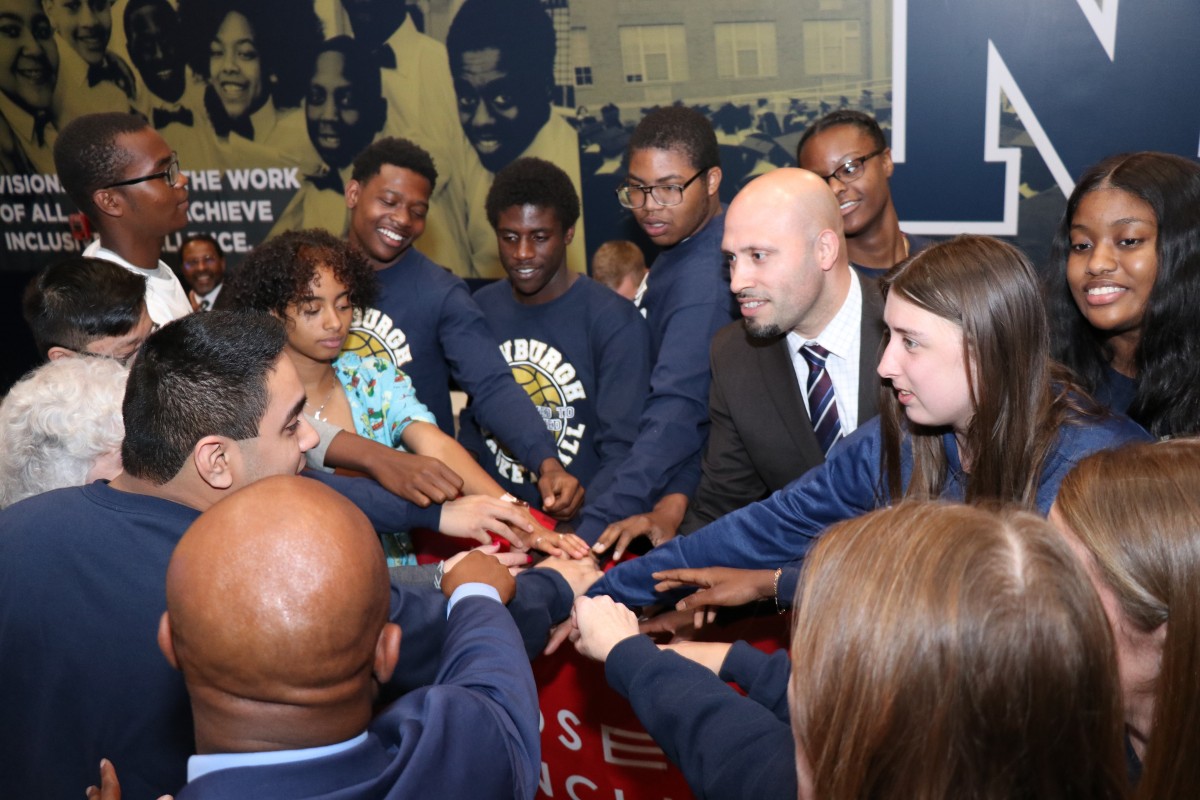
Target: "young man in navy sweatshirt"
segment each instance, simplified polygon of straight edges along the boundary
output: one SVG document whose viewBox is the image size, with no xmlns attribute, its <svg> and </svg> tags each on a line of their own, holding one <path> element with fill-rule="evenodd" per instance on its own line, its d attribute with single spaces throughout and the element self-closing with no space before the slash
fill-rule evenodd
<svg viewBox="0 0 1200 800">
<path fill-rule="evenodd" d="M 449 391 L 451 377 L 469 395 L 477 417 L 520 461 L 536 470 L 542 509 L 555 518 L 570 519 L 582 504 L 583 490 L 558 459 L 554 440 L 528 396 L 516 383 L 465 283 L 411 246 L 423 234 L 438 174 L 428 153 L 408 140 L 388 136 L 373 143 L 355 159 L 352 176 L 344 191 L 350 214 L 348 240 L 365 254 L 378 273 L 381 291 L 373 307 L 356 310 L 346 348 L 361 354 L 383 356 L 410 377 L 420 400 L 434 413 L 442 430 L 453 437 L 454 427 Z"/>
<path fill-rule="evenodd" d="M 508 277 L 478 291 L 475 297 L 512 372 L 537 407 L 556 444 L 559 459 L 587 490 L 589 497 L 602 496 L 614 480 L 617 467 L 624 462 L 637 433 L 638 422 L 649 386 L 650 346 L 648 326 L 633 305 L 599 283 L 569 269 L 567 254 L 581 206 L 570 177 L 558 166 L 538 158 L 521 158 L 499 171 L 486 197 L 486 214 L 495 231 L 500 260 Z M 495 436 L 475 419 L 473 406 L 463 411 L 460 438 L 496 480 L 511 493 L 533 504 L 541 501 L 527 469 L 496 441 Z"/>
<path fill-rule="evenodd" d="M 646 291 L 635 301 L 650 324 L 653 365 L 650 392 L 640 421 L 637 439 L 609 488 L 589 502 L 577 534 L 601 553 L 615 542 L 614 555 L 619 557 L 631 538 L 647 534 L 655 545 L 662 530 L 675 530 L 686 509 L 688 499 L 700 480 L 700 460 L 708 433 L 709 349 L 713 334 L 736 317 L 721 247 L 724 216 L 717 194 L 722 174 L 716 137 L 708 118 L 693 109 L 675 106 L 657 109 L 644 117 L 630 139 L 627 181 L 617 189 L 617 200 L 630 211 L 649 238 L 662 249 L 650 268 Z"/>
</svg>

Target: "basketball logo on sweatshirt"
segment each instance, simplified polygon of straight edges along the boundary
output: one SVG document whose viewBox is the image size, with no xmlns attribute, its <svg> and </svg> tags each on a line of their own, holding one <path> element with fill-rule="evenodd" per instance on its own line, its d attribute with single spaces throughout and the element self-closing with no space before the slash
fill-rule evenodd
<svg viewBox="0 0 1200 800">
<path fill-rule="evenodd" d="M 526 392 L 538 410 L 546 426 L 554 434 L 559 460 L 567 467 L 579 451 L 580 443 L 587 425 L 574 422 L 575 408 L 571 403 L 588 397 L 582 381 L 578 380 L 574 366 L 564 359 L 560 351 L 539 340 L 518 338 L 504 341 L 500 347 L 502 356 L 510 366 L 515 380 Z M 514 483 L 532 482 L 529 473 L 490 433 L 485 432 L 485 443 L 495 455 L 498 473 Z"/>
<path fill-rule="evenodd" d="M 356 308 L 353 313 L 350 331 L 343 345 L 343 352 L 352 352 L 364 358 L 375 356 L 387 359 L 398 369 L 412 361 L 411 349 L 404 331 L 394 325 L 391 317 L 377 309 L 369 308 L 365 310 Z"/>
</svg>

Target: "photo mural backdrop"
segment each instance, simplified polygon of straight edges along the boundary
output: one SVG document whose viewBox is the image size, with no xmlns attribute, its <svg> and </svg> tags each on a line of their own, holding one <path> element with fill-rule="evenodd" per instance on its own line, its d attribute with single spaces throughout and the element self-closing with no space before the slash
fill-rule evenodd
<svg viewBox="0 0 1200 800">
<path fill-rule="evenodd" d="M 558 163 L 576 180 L 586 211 L 570 257 L 573 268 L 586 270 L 587 255 L 609 238 L 631 238 L 650 249 L 612 195 L 630 132 L 647 109 L 676 101 L 698 106 L 711 117 L 722 147 L 725 200 L 754 175 L 794 162 L 796 142 L 807 123 L 829 110 L 851 106 L 875 115 L 892 137 L 894 194 L 905 231 L 937 235 L 971 231 L 1012 237 L 1039 260 L 1075 175 L 1110 152 L 1153 148 L 1195 157 L 1200 149 L 1199 6 L 1190 0 L 959 0 L 576 0 L 349 0 L 0 0 L 0 247 L 4 269 L 30 271 L 87 244 L 53 170 L 55 132 L 77 115 L 99 110 L 131 110 L 148 118 L 177 150 L 192 191 L 189 229 L 163 243 L 169 255 L 188 232 L 212 232 L 236 262 L 253 244 L 286 227 L 321 225 L 341 234 L 346 218 L 339 194 L 355 152 L 378 135 L 405 135 L 431 151 L 440 173 L 421 250 L 465 278 L 496 278 L 501 273 L 482 203 L 494 171 L 517 157 L 534 154 Z"/>
</svg>

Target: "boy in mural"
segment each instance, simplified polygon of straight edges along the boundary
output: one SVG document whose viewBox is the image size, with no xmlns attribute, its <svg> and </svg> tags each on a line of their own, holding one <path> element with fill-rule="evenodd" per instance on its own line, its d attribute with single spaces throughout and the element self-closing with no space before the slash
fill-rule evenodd
<svg viewBox="0 0 1200 800">
<path fill-rule="evenodd" d="M 486 213 L 496 232 L 497 247 L 508 278 L 481 289 L 475 297 L 517 381 L 528 392 L 557 443 L 559 459 L 592 496 L 601 496 L 612 482 L 634 439 L 650 379 L 649 330 L 635 307 L 601 285 L 567 268 L 566 255 L 579 214 L 580 202 L 568 176 L 556 166 L 540 159 L 522 158 L 500 171 L 487 196 Z M 539 502 L 527 469 L 515 460 L 475 421 L 472 406 L 463 411 L 460 438 L 498 482 L 511 493 L 529 502 Z"/>
<path fill-rule="evenodd" d="M 859 111 L 844 109 L 828 114 L 812 123 L 805 131 L 798 143 L 797 158 L 800 167 L 816 173 L 827 181 L 837 197 L 842 213 L 847 246 L 852 265 L 865 277 L 880 278 L 894 265 L 927 247 L 932 242 L 924 237 L 906 235 L 901 232 L 888 181 L 893 171 L 890 148 L 881 128 L 873 118 Z"/>
<path fill-rule="evenodd" d="M 383 134 L 412 140 L 431 155 L 440 176 L 429 200 L 431 228 L 417 248 L 432 260 L 463 276 L 472 276 L 466 221 L 466 197 L 464 175 L 471 152 L 458 123 L 454 107 L 454 95 L 445 46 L 419 30 L 402 0 L 341 0 L 357 46 L 374 58 L 381 68 L 382 96 L 386 102 L 387 112 Z"/>
<path fill-rule="evenodd" d="M 467 185 L 469 199 L 471 255 L 475 273 L 486 278 L 504 276 L 497 257 L 493 229 L 482 211 L 493 174 L 519 157 L 538 157 L 557 165 L 569 175 L 576 190 L 580 193 L 580 163 L 578 137 L 573 127 L 552 110 L 556 41 L 553 23 L 538 0 L 467 0 L 456 14 L 446 38 L 462 129 L 478 157 L 469 161 Z M 577 272 L 586 272 L 583 220 L 577 221 L 574 241 L 568 249 L 569 266 Z"/>
<path fill-rule="evenodd" d="M 38 0 L 0 0 L 0 17 L 6 30 L 0 37 L 0 173 L 54 173 L 53 146 L 58 131 L 52 121 L 52 100 L 58 72 L 59 56 L 51 25 Z"/>
<path fill-rule="evenodd" d="M 601 553 L 615 542 L 614 556 L 620 557 L 630 539 L 646 534 L 657 545 L 664 530 L 675 531 L 700 478 L 700 458 L 708 436 L 709 346 L 715 332 L 736 318 L 721 246 L 725 218 L 717 195 L 722 175 L 716 138 L 709 120 L 695 109 L 674 106 L 654 110 L 644 117 L 630 139 L 627 180 L 616 190 L 619 203 L 629 209 L 650 240 L 662 249 L 652 265 L 639 305 L 650 326 L 653 364 L 650 389 L 635 442 L 609 489 L 589 502 L 577 534 Z"/>
<path fill-rule="evenodd" d="M 133 73 L 127 63 L 108 49 L 112 31 L 112 0 L 43 0 L 43 6 L 59 39 L 61 63 L 53 101 L 55 117 L 60 126 L 65 126 L 72 120 L 84 114 L 105 111 L 120 111 L 132 108 L 136 95 Z"/>
<path fill-rule="evenodd" d="M 268 238 L 286 230 L 323 228 L 338 236 L 345 235 L 347 215 L 343 188 L 350 177 L 354 157 L 370 143 L 383 127 L 387 108 L 381 94 L 380 69 L 372 60 L 369 53 L 348 36 L 338 36 L 324 42 L 318 52 L 304 105 L 309 138 L 322 161 L 321 168 L 313 174 L 306 176 L 301 187 L 278 218 Z"/>
<path fill-rule="evenodd" d="M 516 383 L 465 283 L 412 247 L 425 231 L 431 196 L 439 176 L 428 153 L 411 141 L 389 137 L 376 141 L 355 159 L 344 200 L 350 210 L 349 241 L 364 253 L 377 271 L 381 290 L 373 308 L 356 309 L 346 348 L 361 354 L 387 357 L 410 377 L 419 398 L 433 412 L 442 431 L 454 436 L 454 422 L 449 394 L 450 377 L 472 398 L 479 423 L 495 433 L 520 462 L 536 469 L 539 494 L 545 512 L 563 520 L 573 517 L 582 503 L 584 490 L 558 459 L 555 442 L 526 393 Z"/>
<path fill-rule="evenodd" d="M 183 129 L 194 129 L 203 113 L 203 88 L 189 73 L 182 50 L 181 33 L 177 12 L 166 0 L 130 0 L 124 11 L 123 20 L 129 57 L 145 88 L 138 96 L 137 109 L 156 129 L 164 131 L 177 147 L 174 137 Z"/>
</svg>

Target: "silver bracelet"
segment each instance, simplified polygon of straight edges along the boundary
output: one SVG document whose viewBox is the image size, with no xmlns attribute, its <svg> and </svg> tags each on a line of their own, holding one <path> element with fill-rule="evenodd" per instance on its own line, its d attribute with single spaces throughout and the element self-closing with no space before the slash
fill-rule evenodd
<svg viewBox="0 0 1200 800">
<path fill-rule="evenodd" d="M 435 589 L 440 590 L 444 574 L 445 561 L 440 561 L 437 565 L 435 571 L 433 583 Z"/>
</svg>

